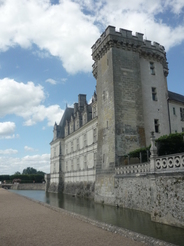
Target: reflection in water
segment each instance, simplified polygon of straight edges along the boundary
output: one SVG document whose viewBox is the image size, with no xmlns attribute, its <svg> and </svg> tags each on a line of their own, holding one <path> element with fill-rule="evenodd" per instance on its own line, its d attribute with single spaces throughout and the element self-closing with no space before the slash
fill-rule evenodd
<svg viewBox="0 0 184 246">
<path fill-rule="evenodd" d="M 118 226 L 124 228 L 153 237 L 169 242 L 173 243 L 177 245 L 184 245 L 184 229 L 169 226 L 157 223 L 152 222 L 149 214 L 142 212 L 130 209 L 120 208 L 99 204 L 94 203 L 94 201 L 86 199 L 74 197 L 67 195 L 50 193 L 46 193 L 43 191 L 33 191 L 21 190 L 17 191 L 13 190 L 11 191 L 31 198 L 37 200 L 44 202 L 52 206 L 59 207 L 72 212 L 83 215 L 92 219 L 100 221 L 109 224 Z"/>
</svg>

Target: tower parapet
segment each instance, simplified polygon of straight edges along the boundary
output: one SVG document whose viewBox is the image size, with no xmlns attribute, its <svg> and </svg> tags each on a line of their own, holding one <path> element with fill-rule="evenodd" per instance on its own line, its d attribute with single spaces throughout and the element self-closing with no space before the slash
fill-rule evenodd
<svg viewBox="0 0 184 246">
<path fill-rule="evenodd" d="M 164 75 L 167 76 L 168 74 L 168 65 L 166 57 L 165 47 L 156 42 L 152 42 L 148 40 L 144 40 L 143 38 L 143 34 L 141 33 L 136 32 L 136 35 L 132 35 L 132 31 L 131 31 L 124 29 L 119 29 L 119 32 L 116 31 L 114 26 L 108 26 L 104 32 L 101 36 L 95 43 L 92 47 L 92 57 L 95 62 L 95 63 L 99 60 L 105 55 L 110 48 L 114 47 L 125 50 L 132 50 L 132 51 L 140 53 L 140 56 L 147 57 L 147 58 L 159 61 L 163 66 L 164 71 Z M 96 79 L 97 75 L 97 67 L 94 63 L 93 68 L 93 73 Z"/>
</svg>

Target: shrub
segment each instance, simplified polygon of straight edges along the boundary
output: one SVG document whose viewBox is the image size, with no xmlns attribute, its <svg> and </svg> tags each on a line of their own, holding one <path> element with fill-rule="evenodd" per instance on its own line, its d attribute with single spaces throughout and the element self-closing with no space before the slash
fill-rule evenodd
<svg viewBox="0 0 184 246">
<path fill-rule="evenodd" d="M 149 147 L 137 149 L 128 153 L 128 156 L 131 158 L 139 158 L 139 160 L 141 155 L 142 158 L 142 162 L 144 162 L 148 161 L 148 155 L 150 154 L 149 149 L 150 151 L 150 145 Z"/>
<path fill-rule="evenodd" d="M 162 136 L 156 140 L 157 151 L 159 156 L 164 155 L 179 153 L 184 152 L 184 133 L 172 133 L 174 134 L 166 135 Z"/>
</svg>

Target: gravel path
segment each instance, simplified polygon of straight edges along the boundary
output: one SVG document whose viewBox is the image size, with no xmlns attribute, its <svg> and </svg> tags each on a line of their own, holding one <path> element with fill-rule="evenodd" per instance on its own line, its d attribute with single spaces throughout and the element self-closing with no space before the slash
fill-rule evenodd
<svg viewBox="0 0 184 246">
<path fill-rule="evenodd" d="M 44 245 L 54 246 L 61 245 L 88 246 L 92 245 L 99 246 L 125 246 L 155 245 L 148 243 L 144 243 L 139 240 L 135 241 L 129 237 L 116 233 L 105 230 L 97 226 L 95 226 L 90 223 L 78 218 L 76 216 L 57 208 L 53 208 L 48 205 L 44 205 L 38 202 L 36 202 L 3 189 L 0 189 L 0 246 L 28 246 L 33 245 L 37 246 Z M 159 245 L 169 245 L 167 244 L 156 244 Z"/>
</svg>

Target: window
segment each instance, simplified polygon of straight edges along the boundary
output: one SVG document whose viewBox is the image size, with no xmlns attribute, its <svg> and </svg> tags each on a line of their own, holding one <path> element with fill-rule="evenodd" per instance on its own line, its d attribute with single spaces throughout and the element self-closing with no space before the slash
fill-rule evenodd
<svg viewBox="0 0 184 246">
<path fill-rule="evenodd" d="M 155 75 L 155 71 L 154 62 L 150 62 L 150 66 L 151 74 L 154 75 Z"/>
<path fill-rule="evenodd" d="M 77 150 L 81 149 L 80 148 L 79 143 L 79 138 L 77 138 Z"/>
<path fill-rule="evenodd" d="M 182 127 L 182 132 L 184 132 L 184 127 Z"/>
<path fill-rule="evenodd" d="M 85 154 L 84 159 L 84 169 L 87 169 L 87 158 Z"/>
<path fill-rule="evenodd" d="M 88 146 L 87 145 L 87 138 L 85 133 L 84 135 L 84 147 Z"/>
<path fill-rule="evenodd" d="M 155 132 L 158 133 L 159 133 L 159 120 L 158 119 L 154 119 Z"/>
<path fill-rule="evenodd" d="M 152 87 L 152 99 L 153 101 L 157 101 L 157 95 L 156 88 L 154 87 Z"/>
<path fill-rule="evenodd" d="M 68 154 L 68 144 L 66 144 L 66 154 Z"/>
<path fill-rule="evenodd" d="M 95 151 L 94 156 L 94 168 L 96 165 L 96 161 L 97 153 Z"/>
<path fill-rule="evenodd" d="M 173 109 L 173 115 L 176 115 L 176 111 L 174 106 Z"/>
<path fill-rule="evenodd" d="M 56 147 L 54 147 L 54 157 L 56 157 Z"/>
<path fill-rule="evenodd" d="M 68 170 L 68 161 L 66 161 L 66 173 Z"/>
<path fill-rule="evenodd" d="M 184 108 L 180 108 L 180 111 L 181 121 L 184 121 Z"/>
<path fill-rule="evenodd" d="M 71 161 L 71 171 L 73 171 L 74 170 L 73 161 L 72 159 Z"/>
<path fill-rule="evenodd" d="M 96 134 L 97 136 L 96 131 L 96 127 L 93 131 L 94 144 L 97 140 L 97 137 Z"/>
<path fill-rule="evenodd" d="M 71 152 L 73 152 L 73 141 L 71 141 Z"/>
<path fill-rule="evenodd" d="M 77 158 L 77 170 L 80 170 L 79 158 Z"/>
<path fill-rule="evenodd" d="M 56 170 L 56 163 L 54 163 L 53 173 L 54 172 L 55 174 Z"/>
</svg>

